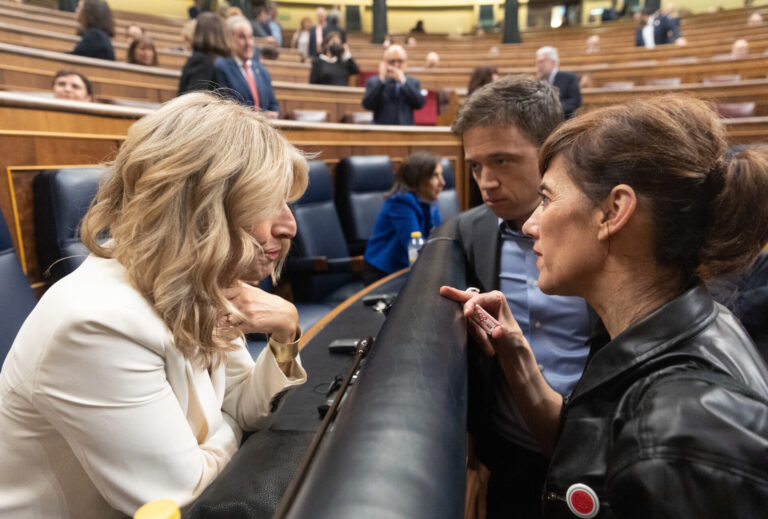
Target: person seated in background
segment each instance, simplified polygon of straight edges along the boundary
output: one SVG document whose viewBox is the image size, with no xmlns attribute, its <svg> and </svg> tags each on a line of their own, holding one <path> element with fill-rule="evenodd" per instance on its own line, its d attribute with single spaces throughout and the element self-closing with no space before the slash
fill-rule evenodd
<svg viewBox="0 0 768 519">
<path fill-rule="evenodd" d="M 432 51 L 427 54 L 425 62 L 425 67 L 429 69 L 436 68 L 439 66 L 439 62 L 440 60 L 439 56 L 437 52 Z"/>
<path fill-rule="evenodd" d="M 59 70 L 55 75 L 52 84 L 53 94 L 55 99 L 62 99 L 87 102 L 93 101 L 93 94 L 91 82 L 82 74 L 78 72 L 69 70 Z"/>
<path fill-rule="evenodd" d="M 763 25 L 763 18 L 761 14 L 756 12 L 757 13 L 752 13 L 749 17 L 747 21 L 747 26 L 751 27 Z"/>
<path fill-rule="evenodd" d="M 136 23 L 132 23 L 126 27 L 126 38 L 129 43 L 145 35 L 145 29 Z"/>
<path fill-rule="evenodd" d="M 583 73 L 579 79 L 579 86 L 580 90 L 587 88 L 594 88 L 594 81 L 592 75 L 589 73 Z"/>
<path fill-rule="evenodd" d="M 535 64 L 539 78 L 546 81 L 559 89 L 559 95 L 561 103 L 566 119 L 572 118 L 576 110 L 580 107 L 582 102 L 578 79 L 574 74 L 567 72 L 559 71 L 559 56 L 556 48 L 550 46 L 546 46 L 537 50 Z"/>
<path fill-rule="evenodd" d="M 474 91 L 487 84 L 497 80 L 499 77 L 497 68 L 490 66 L 479 66 L 474 68 L 469 81 L 467 95 L 471 95 Z"/>
<path fill-rule="evenodd" d="M 242 11 L 239 7 L 233 6 L 229 6 L 225 8 L 224 17 L 223 15 L 224 19 L 226 19 L 233 16 L 243 16 L 243 12 Z"/>
<path fill-rule="evenodd" d="M 75 19 L 78 24 L 78 34 L 82 37 L 70 54 L 107 60 L 115 60 L 114 50 L 110 38 L 115 36 L 113 16 L 108 4 L 103 0 L 81 0 L 78 4 L 75 15 Z"/>
<path fill-rule="evenodd" d="M 636 30 L 636 46 L 644 46 L 649 49 L 653 49 L 657 45 L 673 43 L 681 36 L 678 22 L 659 11 L 655 11 L 651 8 L 646 7 L 640 13 L 638 17 L 638 26 Z"/>
<path fill-rule="evenodd" d="M 384 39 L 382 43 L 382 46 L 386 48 L 393 44 L 394 42 L 394 37 L 388 34 L 387 34 Z"/>
<path fill-rule="evenodd" d="M 312 63 L 309 81 L 312 84 L 318 84 L 344 86 L 349 86 L 349 79 L 351 75 L 358 74 L 359 70 L 358 66 L 352 57 L 348 44 L 343 44 L 339 33 L 333 32 L 329 32 L 326 36 L 322 46 L 322 53 L 312 59 Z"/>
<path fill-rule="evenodd" d="M 269 17 L 268 12 L 265 6 L 261 6 L 256 8 L 254 15 L 254 19 L 251 23 L 253 36 L 259 38 L 264 38 L 268 41 L 273 42 L 277 42 L 271 33 L 271 29 L 269 25 Z"/>
<path fill-rule="evenodd" d="M 251 24 L 245 17 L 232 17 L 226 21 L 232 45 L 232 57 L 218 58 L 215 63 L 217 83 L 223 88 L 222 94 L 236 100 L 240 103 L 258 110 L 264 111 L 267 117 L 275 119 L 279 117 L 279 105 L 274 93 L 269 72 L 260 64 L 258 56 L 255 52 Z"/>
<path fill-rule="evenodd" d="M 596 53 L 600 52 L 600 35 L 592 35 L 587 38 L 586 43 L 586 53 L 589 54 Z"/>
<path fill-rule="evenodd" d="M 192 45 L 192 54 L 183 66 L 177 96 L 189 91 L 204 90 L 215 90 L 219 87 L 216 76 L 215 67 L 215 60 L 219 58 L 226 58 L 230 56 L 231 52 L 227 39 L 222 21 L 215 13 L 205 12 L 198 15 L 196 19 Z"/>
<path fill-rule="evenodd" d="M 307 186 L 308 166 L 304 156 L 259 114 L 211 94 L 200 92 L 178 97 L 133 124 L 81 225 L 82 240 L 91 253 L 77 270 L 49 288 L 20 329 L 0 372 L 0 515 L 8 517 L 97 518 L 132 516 L 145 502 L 170 498 L 182 507 L 197 497 L 223 469 L 240 446 L 243 431 L 266 427 L 277 403 L 274 396 L 307 380 L 298 353 L 298 315 L 293 303 L 255 287 L 259 280 L 278 275 L 297 226 L 287 203 L 298 198 Z M 246 348 L 244 333 L 269 333 L 268 345 L 254 361 Z"/>
<path fill-rule="evenodd" d="M 335 32 L 339 33 L 341 37 L 342 43 L 346 43 L 347 41 L 346 31 L 340 27 L 338 17 L 333 15 L 329 15 L 327 19 L 327 23 L 323 30 L 324 37 L 331 32 Z"/>
<path fill-rule="evenodd" d="M 133 40 L 130 45 L 127 52 L 127 59 L 128 63 L 150 66 L 158 66 L 158 56 L 153 42 L 151 38 L 145 36 L 141 36 Z"/>
<path fill-rule="evenodd" d="M 424 24 L 423 20 L 418 20 L 413 28 L 410 29 L 409 33 L 425 34 Z"/>
<path fill-rule="evenodd" d="M 440 156 L 430 152 L 421 151 L 412 154 L 405 159 L 397 172 L 394 185 L 385 196 L 386 200 L 376 220 L 373 232 L 367 243 L 364 256 L 365 260 L 363 279 L 366 285 L 396 271 L 409 266 L 408 247 L 412 232 L 419 231 L 426 241 L 432 228 L 437 226 L 442 222 L 436 201 L 445 185 Z"/>
<path fill-rule="evenodd" d="M 298 49 L 302 55 L 302 59 L 306 59 L 309 55 L 309 46 L 310 38 L 311 20 L 309 17 L 305 17 L 301 20 L 299 29 L 294 32 L 291 39 L 290 47 Z"/>
<path fill-rule="evenodd" d="M 747 40 L 743 39 L 738 39 L 732 44 L 731 53 L 731 57 L 734 59 L 738 59 L 748 57 L 749 53 L 749 44 Z"/>
<path fill-rule="evenodd" d="M 485 353 L 497 359 L 518 413 L 544 453 L 550 457 L 538 503 L 544 517 L 667 518 L 717 518 L 750 519 L 764 516 L 768 493 L 765 454 L 768 450 L 768 368 L 735 315 L 713 300 L 704 282 L 748 268 L 768 240 L 768 207 L 757 193 L 768 193 L 768 156 L 751 149 L 738 154 L 739 161 L 726 162 L 727 132 L 718 115 L 704 101 L 681 96 L 657 96 L 591 111 L 561 125 L 545 142 L 538 157 L 540 203 L 521 229 L 533 240 L 540 290 L 546 294 L 583 297 L 601 318 L 588 342 L 591 357 L 573 390 L 563 396 L 552 387 L 540 362 L 549 352 L 534 353 L 503 293 L 474 294 L 444 286 L 439 293 L 462 304 L 463 316 L 471 316 L 478 304 L 499 322 L 489 333 L 471 321 L 466 327 Z"/>
<path fill-rule="evenodd" d="M 688 42 L 687 38 L 683 37 L 679 37 L 674 41 L 674 45 L 681 47 L 687 46 Z"/>
<path fill-rule="evenodd" d="M 413 111 L 425 105 L 425 99 L 421 93 L 421 88 L 419 80 L 406 75 L 407 63 L 407 54 L 404 48 L 399 45 L 391 45 L 384 51 L 384 60 L 380 63 L 378 76 L 371 77 L 366 82 L 366 89 L 361 105 L 374 113 L 373 120 L 374 124 L 414 125 Z"/>
<path fill-rule="evenodd" d="M 277 21 L 278 13 L 278 6 L 277 2 L 271 1 L 267 3 L 268 23 L 272 37 L 274 38 L 277 46 L 281 47 L 283 46 L 282 25 Z"/>
<path fill-rule="evenodd" d="M 406 40 L 406 46 L 409 47 L 416 47 L 417 45 L 417 41 L 415 37 L 411 36 L 409 36 Z"/>
</svg>

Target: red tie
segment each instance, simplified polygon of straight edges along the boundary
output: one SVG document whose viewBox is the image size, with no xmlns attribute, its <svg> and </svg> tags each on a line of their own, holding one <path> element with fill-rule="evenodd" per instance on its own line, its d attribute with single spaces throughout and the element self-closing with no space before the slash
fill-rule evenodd
<svg viewBox="0 0 768 519">
<path fill-rule="evenodd" d="M 251 69 L 245 61 L 243 65 L 247 82 L 253 97 L 254 101 L 254 105 L 257 109 L 260 105 L 258 92 L 253 74 Z"/>
</svg>

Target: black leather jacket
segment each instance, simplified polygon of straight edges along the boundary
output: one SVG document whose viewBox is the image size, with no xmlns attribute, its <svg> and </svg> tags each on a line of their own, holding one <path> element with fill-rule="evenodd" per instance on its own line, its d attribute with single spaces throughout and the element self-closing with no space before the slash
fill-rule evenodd
<svg viewBox="0 0 768 519">
<path fill-rule="evenodd" d="M 704 285 L 696 285 L 611 340 L 595 338 L 584 374 L 564 406 L 560 434 L 543 493 L 545 518 L 587 517 L 572 513 L 566 501 L 567 491 L 573 484 L 582 483 L 594 490 L 600 500 L 596 518 L 696 518 L 768 518 L 768 369 L 740 324 L 723 306 L 714 303 Z"/>
</svg>

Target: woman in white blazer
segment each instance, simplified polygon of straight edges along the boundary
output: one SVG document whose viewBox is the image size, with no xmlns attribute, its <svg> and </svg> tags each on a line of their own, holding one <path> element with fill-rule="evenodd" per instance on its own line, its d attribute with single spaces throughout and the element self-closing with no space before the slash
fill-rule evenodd
<svg viewBox="0 0 768 519">
<path fill-rule="evenodd" d="M 102 518 L 133 514 L 143 503 L 169 497 L 182 506 L 194 499 L 220 473 L 240 444 L 242 431 L 263 427 L 270 416 L 270 403 L 276 394 L 307 379 L 297 355 L 298 316 L 294 305 L 251 284 L 277 272 L 297 228 L 286 202 L 301 195 L 307 184 L 307 165 L 303 155 L 254 111 L 206 93 L 192 93 L 175 99 L 133 125 L 82 226 L 82 239 L 92 253 L 79 269 L 50 288 L 23 325 L 0 372 L 0 518 Z M 270 333 L 269 345 L 254 362 L 245 348 L 243 333 Z M 108 231 L 111 240 L 99 243 Z"/>
</svg>

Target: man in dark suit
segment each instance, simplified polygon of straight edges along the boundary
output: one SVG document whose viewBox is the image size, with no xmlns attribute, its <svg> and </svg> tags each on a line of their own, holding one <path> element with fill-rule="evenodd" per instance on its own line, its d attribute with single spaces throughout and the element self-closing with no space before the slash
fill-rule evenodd
<svg viewBox="0 0 768 519">
<path fill-rule="evenodd" d="M 222 93 L 247 106 L 252 106 L 257 110 L 262 110 L 268 118 L 277 118 L 279 114 L 279 106 L 274 93 L 269 73 L 259 62 L 258 54 L 254 52 L 254 47 L 251 23 L 244 17 L 238 16 L 227 19 L 227 26 L 232 37 L 233 51 L 233 58 L 217 58 L 215 62 L 216 81 L 223 89 Z"/>
<path fill-rule="evenodd" d="M 443 225 L 454 226 L 456 240 L 464 250 L 468 285 L 484 291 L 501 290 L 531 346 L 548 383 L 563 395 L 569 394 L 582 372 L 588 352 L 585 342 L 591 330 L 593 319 L 585 301 L 579 298 L 544 295 L 538 288 L 538 272 L 532 239 L 522 233 L 522 226 L 540 203 L 538 188 L 541 179 L 538 167 L 538 149 L 564 118 L 556 90 L 545 81 L 523 76 L 509 76 L 480 88 L 464 103 L 451 129 L 463 142 L 465 157 L 482 194 L 484 205 L 467 211 Z M 541 494 L 548 462 L 522 422 L 497 358 L 486 355 L 471 341 L 468 352 L 469 372 L 468 427 L 473 439 L 477 456 L 490 470 L 487 504 L 487 519 L 541 518 Z"/>
<path fill-rule="evenodd" d="M 379 67 L 379 75 L 369 78 L 366 82 L 366 89 L 361 106 L 374 112 L 373 123 L 378 124 L 403 125 L 414 125 L 413 111 L 422 107 L 425 103 L 425 99 L 421 92 L 419 80 L 405 75 L 407 64 L 407 53 L 401 45 L 391 45 L 385 51 L 384 58 Z"/>
<path fill-rule="evenodd" d="M 667 16 L 660 11 L 655 11 L 651 8 L 645 8 L 641 13 L 639 21 L 640 25 L 636 30 L 636 46 L 644 46 L 651 49 L 658 45 L 674 43 L 680 36 L 679 20 Z"/>
<path fill-rule="evenodd" d="M 536 59 L 535 63 L 539 78 L 546 81 L 559 89 L 559 97 L 566 120 L 571 118 L 582 103 L 578 77 L 573 74 L 568 72 L 559 71 L 559 56 L 556 48 L 550 46 L 546 46 L 539 49 L 536 54 Z"/>
<path fill-rule="evenodd" d="M 317 24 L 310 28 L 310 35 L 308 51 L 309 53 L 309 58 L 313 58 L 319 54 L 322 48 L 322 44 L 326 33 L 327 21 L 327 14 L 325 8 L 319 7 L 316 11 Z"/>
</svg>

